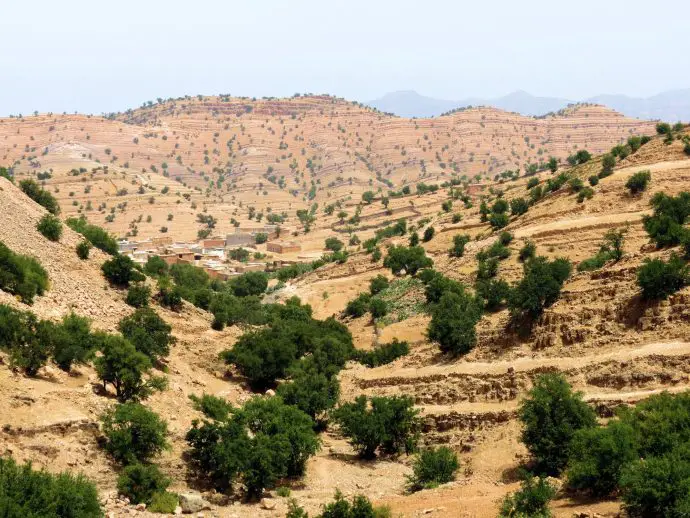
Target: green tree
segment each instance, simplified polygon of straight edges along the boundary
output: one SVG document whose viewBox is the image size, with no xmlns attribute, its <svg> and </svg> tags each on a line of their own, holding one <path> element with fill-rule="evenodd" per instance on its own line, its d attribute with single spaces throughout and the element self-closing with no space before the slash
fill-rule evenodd
<svg viewBox="0 0 690 518">
<path fill-rule="evenodd" d="M 413 475 L 408 477 L 408 483 L 410 490 L 415 491 L 423 489 L 436 487 L 439 485 L 453 481 L 455 478 L 455 474 L 459 467 L 459 462 L 456 454 L 449 448 L 445 446 L 439 446 L 441 447 L 424 449 L 415 459 L 412 465 L 413 471 Z"/>
<path fill-rule="evenodd" d="M 266 290 L 268 286 L 268 276 L 263 272 L 248 272 L 232 279 L 230 283 L 233 293 L 236 297 L 242 297 L 262 295 Z"/>
<path fill-rule="evenodd" d="M 625 185 L 629 190 L 632 195 L 635 195 L 646 190 L 647 186 L 651 179 L 651 174 L 649 170 L 644 170 L 634 173 L 628 180 Z"/>
<path fill-rule="evenodd" d="M 371 295 L 376 295 L 384 290 L 389 287 L 389 282 L 387 278 L 383 275 L 380 274 L 370 280 L 370 291 Z"/>
<path fill-rule="evenodd" d="M 139 308 L 147 306 L 151 297 L 151 291 L 150 287 L 142 283 L 129 286 L 125 302 L 132 307 Z"/>
<path fill-rule="evenodd" d="M 38 183 L 31 179 L 26 179 L 19 182 L 19 188 L 30 198 L 43 207 L 51 214 L 56 215 L 60 212 L 59 204 L 52 194 L 40 187 Z"/>
<path fill-rule="evenodd" d="M 77 255 L 81 260 L 85 260 L 89 258 L 91 246 L 88 241 L 82 241 L 76 245 L 76 251 Z"/>
<path fill-rule="evenodd" d="M 146 263 L 144 267 L 144 271 L 149 275 L 157 277 L 158 276 L 168 275 L 169 269 L 168 265 L 160 256 L 154 255 L 148 258 Z"/>
<path fill-rule="evenodd" d="M 362 195 L 362 199 L 365 203 L 370 204 L 372 203 L 375 197 L 375 194 L 371 191 L 365 191 Z"/>
<path fill-rule="evenodd" d="M 135 265 L 131 258 L 118 254 L 111 259 L 104 262 L 101 268 L 107 280 L 114 285 L 122 287 L 128 287 L 131 282 L 141 282 L 145 280 L 145 276 L 135 268 Z"/>
<path fill-rule="evenodd" d="M 54 326 L 50 335 L 48 338 L 50 342 L 53 356 L 55 361 L 62 370 L 69 371 L 74 363 L 85 364 L 91 359 L 98 344 L 94 335 L 92 334 L 90 321 L 86 318 L 72 313 L 63 318 L 60 324 Z"/>
<path fill-rule="evenodd" d="M 545 478 L 537 478 L 529 476 L 522 483 L 520 489 L 511 495 L 506 496 L 502 503 L 499 514 L 499 518 L 550 518 L 552 515 L 549 508 L 549 502 L 556 496 L 556 491 Z"/>
<path fill-rule="evenodd" d="M 475 327 L 481 316 L 481 308 L 475 299 L 466 294 L 460 294 L 448 291 L 443 294 L 433 311 L 427 332 L 429 339 L 438 343 L 441 351 L 455 355 L 465 354 L 471 350 L 476 343 L 476 334 Z"/>
<path fill-rule="evenodd" d="M 536 318 L 542 313 L 544 309 L 550 306 L 558 299 L 563 284 L 570 274 L 572 266 L 568 260 L 562 258 L 550 261 L 543 257 L 537 257 L 523 264 L 524 275 L 522 280 L 513 288 L 509 297 L 509 306 L 514 317 L 521 317 Z"/>
<path fill-rule="evenodd" d="M 36 295 L 42 295 L 48 287 L 48 277 L 47 273 L 40 263 L 34 258 L 26 255 L 16 254 L 3 243 L 0 241 L 0 288 L 4 291 L 19 296 L 21 301 L 27 304 L 32 304 L 33 300 Z"/>
<path fill-rule="evenodd" d="M 511 200 L 510 204 L 511 208 L 511 215 L 518 216 L 524 214 L 528 211 L 529 205 L 527 201 L 523 198 L 516 198 Z"/>
<path fill-rule="evenodd" d="M 549 373 L 538 377 L 519 409 L 519 418 L 523 425 L 522 440 L 536 462 L 538 471 L 557 476 L 565 468 L 569 458 L 574 435 L 578 430 L 595 427 L 596 417 L 593 411 L 582 399 L 582 393 L 573 393 L 570 386 L 561 374 Z"/>
<path fill-rule="evenodd" d="M 605 154 L 602 159 L 602 167 L 601 171 L 599 175 L 601 177 L 609 176 L 613 172 L 613 168 L 614 168 L 616 164 L 616 160 L 614 156 L 610 154 Z"/>
<path fill-rule="evenodd" d="M 433 263 L 432 259 L 426 257 L 425 250 L 420 246 L 410 247 L 398 246 L 394 246 L 389 249 L 387 257 L 384 260 L 384 267 L 390 268 L 394 275 L 398 275 L 404 270 L 406 274 L 414 276 L 419 269 L 432 267 Z"/>
<path fill-rule="evenodd" d="M 330 237 L 325 240 L 325 248 L 333 252 L 337 252 L 343 249 L 344 243 L 340 240 L 334 237 Z"/>
<path fill-rule="evenodd" d="M 166 438 L 168 432 L 167 423 L 154 412 L 139 403 L 125 403 L 116 405 L 107 410 L 100 418 L 106 440 L 104 448 L 113 458 L 124 465 L 148 461 L 169 447 Z"/>
<path fill-rule="evenodd" d="M 430 226 L 425 229 L 423 236 L 423 241 L 426 242 L 430 241 L 434 236 L 435 234 L 435 230 L 433 226 Z"/>
<path fill-rule="evenodd" d="M 95 247 L 110 255 L 116 255 L 118 252 L 118 245 L 116 239 L 105 230 L 97 225 L 89 224 L 83 215 L 79 218 L 68 218 L 65 223 L 73 230 L 83 235 Z"/>
<path fill-rule="evenodd" d="M 172 328 L 151 308 L 147 307 L 142 307 L 135 310 L 133 314 L 122 319 L 118 324 L 118 328 L 124 337 L 135 347 L 137 351 L 144 354 L 152 361 L 156 361 L 168 355 L 170 350 L 170 346 L 176 342 L 171 333 Z"/>
<path fill-rule="evenodd" d="M 462 257 L 464 254 L 465 245 L 470 241 L 470 237 L 467 235 L 455 235 L 453 238 L 453 245 L 450 251 L 450 257 Z"/>
<path fill-rule="evenodd" d="M 690 269 L 678 255 L 673 254 L 667 262 L 660 259 L 646 259 L 643 264 L 638 270 L 637 275 L 637 282 L 641 289 L 643 298 L 648 300 L 665 299 L 672 294 L 686 286 L 690 281 Z"/>
<path fill-rule="evenodd" d="M 164 493 L 172 480 L 162 474 L 159 468 L 153 464 L 142 464 L 136 463 L 125 467 L 120 474 L 117 481 L 117 485 L 118 493 L 129 498 L 132 503 L 140 503 L 151 504 L 155 495 Z"/>
</svg>

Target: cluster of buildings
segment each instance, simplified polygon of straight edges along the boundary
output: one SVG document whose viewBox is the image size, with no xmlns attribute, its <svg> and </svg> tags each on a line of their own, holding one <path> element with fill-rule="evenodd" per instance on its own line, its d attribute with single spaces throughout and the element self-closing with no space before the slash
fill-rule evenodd
<svg viewBox="0 0 690 518">
<path fill-rule="evenodd" d="M 223 238 L 217 237 L 200 240 L 196 242 L 174 242 L 172 238 L 167 236 L 160 236 L 138 241 L 122 240 L 118 242 L 119 252 L 130 257 L 134 262 L 142 265 L 146 263 L 151 256 L 159 256 L 168 264 L 190 264 L 203 268 L 213 278 L 224 280 L 251 271 L 269 271 L 298 261 L 293 260 L 277 259 L 267 254 L 259 259 L 253 258 L 257 251 L 257 234 L 266 234 L 266 249 L 267 253 L 284 254 L 302 251 L 300 245 L 296 242 L 280 240 L 275 225 L 266 225 L 259 228 L 240 228 Z M 243 262 L 232 258 L 232 251 L 241 248 L 249 251 L 249 258 Z"/>
</svg>

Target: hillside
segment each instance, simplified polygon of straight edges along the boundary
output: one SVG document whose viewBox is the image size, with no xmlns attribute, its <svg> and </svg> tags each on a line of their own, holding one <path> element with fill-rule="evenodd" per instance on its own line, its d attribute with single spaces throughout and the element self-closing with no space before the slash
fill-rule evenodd
<svg viewBox="0 0 690 518">
<path fill-rule="evenodd" d="M 250 206 L 263 216 L 286 213 L 288 226 L 296 227 L 295 211 L 318 203 L 321 207 L 338 201 L 359 200 L 363 191 L 386 192 L 421 182 L 444 182 L 455 176 L 474 183 L 508 170 L 523 170 L 530 164 L 544 163 L 551 155 L 562 161 L 580 148 L 598 154 L 634 134 L 653 134 L 652 123 L 629 119 L 601 106 L 580 106 L 540 120 L 489 108 L 469 109 L 436 119 L 406 119 L 393 117 L 332 97 L 303 97 L 255 100 L 224 97 L 192 97 L 163 101 L 109 117 L 52 114 L 0 119 L 0 161 L 12 166 L 18 178 L 38 176 L 58 198 L 66 216 L 83 212 L 94 222 L 121 236 L 135 232 L 142 238 L 168 232 L 180 239 L 193 239 L 199 227 L 195 216 L 202 211 L 217 218 L 219 235 L 232 230 L 231 218 L 246 223 Z"/>
<path fill-rule="evenodd" d="M 541 372 L 561 371 L 604 423 L 618 406 L 632 404 L 665 390 L 675 393 L 690 389 L 690 287 L 686 286 L 663 301 L 642 301 L 635 274 L 646 258 L 669 258 L 672 249 L 655 249 L 641 224 L 655 192 L 676 195 L 690 186 L 690 160 L 680 139 L 667 144 L 657 136 L 621 161 L 593 187 L 592 197 L 579 202 L 567 183 L 536 200 L 523 215 L 511 216 L 505 229 L 513 234 L 509 257 L 499 262 L 498 276 L 512 285 L 521 279 L 523 268 L 516 255 L 528 239 L 536 245 L 538 256 L 567 258 L 575 264 L 596 254 L 607 229 L 626 229 L 623 258 L 591 271 L 572 271 L 555 303 L 544 310 L 526 335 L 514 330 L 506 306 L 483 313 L 477 325 L 477 343 L 466 356 L 444 356 L 425 334 L 430 317 L 421 280 L 405 275 L 395 276 L 360 245 L 350 245 L 346 261 L 330 263 L 278 285 L 275 280 L 263 303 L 299 296 L 320 320 L 333 315 L 351 331 L 356 349 L 367 350 L 396 338 L 410 343 L 410 354 L 373 369 L 350 360 L 339 374 L 341 404 L 361 395 L 411 395 L 422 416 L 422 445 L 448 445 L 458 454 L 461 466 L 455 481 L 411 494 L 404 491 L 414 458 L 404 455 L 361 461 L 338 427 L 330 425 L 321 434 L 321 450 L 308 460 L 304 478 L 286 481 L 292 495 L 312 516 L 340 489 L 348 498 L 360 493 L 406 517 L 495 517 L 502 498 L 519 487 L 517 471 L 529 459 L 521 438 L 516 409 Z M 606 151 L 630 132 L 653 133 L 653 128 L 595 106 L 545 120 L 526 119 L 492 110 L 463 112 L 436 121 L 409 121 L 391 118 L 332 100 L 297 99 L 259 103 L 237 116 L 245 101 L 233 100 L 223 116 L 220 101 L 193 101 L 180 114 L 171 102 L 107 119 L 65 115 L 1 121 L 6 156 L 17 161 L 16 139 L 34 137 L 40 166 L 32 169 L 23 158 L 15 168 L 19 179 L 53 164 L 53 177 L 46 180 L 49 190 L 57 190 L 66 217 L 74 213 L 65 194 L 73 190 L 85 202 L 82 186 L 92 185 L 93 203 L 127 201 L 126 218 L 133 219 L 153 192 L 157 218 L 172 210 L 171 234 L 184 237 L 194 229 L 191 202 L 203 203 L 227 220 L 233 209 L 255 192 L 241 189 L 260 179 L 267 155 L 272 157 L 281 138 L 267 129 L 282 118 L 300 134 L 334 164 L 356 150 L 349 133 L 360 131 L 382 162 L 393 160 L 396 142 L 409 142 L 426 131 L 434 146 L 418 156 L 433 156 L 444 132 L 463 136 L 456 149 L 472 149 L 471 142 L 503 152 L 526 139 L 549 138 L 550 154 L 569 155 L 576 135 L 590 151 Z M 116 399 L 104 389 L 91 365 L 77 366 L 68 375 L 50 362 L 33 378 L 11 367 L 7 354 L 0 354 L 0 452 L 53 471 L 69 469 L 94 479 L 111 516 L 154 516 L 116 500 L 117 465 L 104 453 L 98 418 Z M 170 447 L 157 461 L 177 492 L 201 492 L 211 505 L 204 515 L 223 517 L 285 517 L 288 500 L 271 490 L 265 503 L 241 501 L 238 495 L 226 496 L 199 483 L 190 466 L 185 434 L 200 416 L 188 396 L 213 394 L 238 407 L 255 394 L 240 375 L 217 356 L 253 327 L 245 321 L 219 331 L 211 330 L 212 315 L 185 302 L 178 313 L 151 302 L 177 339 L 170 353 L 154 371 L 168 379 L 168 387 L 144 402 L 168 421 Z M 349 229 L 336 215 L 319 217 L 311 233 L 295 236 L 313 249 L 322 250 L 324 237 L 357 235 L 362 242 L 402 217 L 420 233 L 433 226 L 436 234 L 422 245 L 437 271 L 472 288 L 479 270 L 476 254 L 494 243 L 499 234 L 480 218 L 481 201 L 496 202 L 499 189 L 507 202 L 528 195 L 527 182 L 536 179 L 542 187 L 562 174 L 585 181 L 602 170 L 602 156 L 585 163 L 535 175 L 462 187 L 468 203 L 451 197 L 448 189 L 391 199 L 387 211 L 378 199 L 362 205 L 358 224 Z M 66 227 L 59 242 L 48 241 L 35 227 L 46 211 L 0 177 L 0 241 L 16 253 L 33 255 L 47 270 L 50 288 L 30 306 L 0 290 L 0 302 L 54 321 L 71 312 L 91 318 L 96 329 L 114 332 L 120 319 L 133 311 L 124 301 L 126 292 L 109 286 L 99 269 L 108 256 L 94 249 L 88 261 L 78 260 L 74 248 L 82 238 Z M 183 164 L 202 158 L 203 143 L 222 145 L 230 133 L 213 137 L 226 118 L 241 126 L 233 148 L 238 154 L 228 181 L 238 184 L 223 196 L 233 201 L 211 203 L 218 193 L 192 191 L 201 182 L 188 171 L 190 200 L 177 204 L 175 174 L 185 171 L 170 158 L 176 139 L 195 144 Z M 391 279 L 389 314 L 382 318 L 344 316 L 343 309 L 379 274 Z M 590 499 L 561 491 L 551 505 L 555 516 L 619 516 L 622 503 L 616 498 Z M 266 184 L 265 206 L 275 211 L 290 208 L 290 194 Z M 640 170 L 650 170 L 651 182 L 645 191 L 632 196 L 624 184 Z M 114 197 L 114 189 L 132 186 L 132 180 L 154 184 L 157 191 Z M 169 175 L 136 172 L 154 163 L 147 156 L 169 161 Z M 461 258 L 448 255 L 455 235 L 471 237 Z M 387 245 L 408 243 L 409 234 L 383 238 L 377 243 L 385 258 Z M 90 172 L 97 157 L 118 156 L 107 171 Z M 322 191 L 316 199 L 325 203 L 330 193 L 347 199 L 349 185 Z M 400 164 L 391 175 L 400 185 L 413 166 Z M 365 168 L 342 173 L 359 175 L 363 192 L 372 173 Z M 172 225 L 187 212 L 192 220 L 178 232 Z M 348 144 L 330 137 L 330 118 Z M 344 204 L 352 214 L 360 199 L 353 187 L 353 198 Z M 82 164 L 89 172 L 70 177 L 69 170 Z M 320 113 L 325 101 L 336 106 L 328 117 Z M 338 166 L 318 172 L 326 181 Z M 442 180 L 441 172 L 414 180 Z M 131 162 L 129 170 L 119 165 L 126 155 Z M 272 145 L 262 149 L 257 134 Z M 222 160 L 211 153 L 209 166 Z M 169 196 L 157 190 L 169 184 Z M 302 110 L 293 120 L 289 109 Z"/>
</svg>

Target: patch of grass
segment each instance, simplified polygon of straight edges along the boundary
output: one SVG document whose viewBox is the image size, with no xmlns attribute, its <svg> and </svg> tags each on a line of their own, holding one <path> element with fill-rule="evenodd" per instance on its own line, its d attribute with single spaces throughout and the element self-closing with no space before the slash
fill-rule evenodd
<svg viewBox="0 0 690 518">
<path fill-rule="evenodd" d="M 413 316 L 426 312 L 426 306 L 423 283 L 419 279 L 411 277 L 407 277 L 394 280 L 376 296 L 386 302 L 389 313 L 378 321 L 383 325 L 389 325 L 393 323 L 403 321 Z"/>
</svg>

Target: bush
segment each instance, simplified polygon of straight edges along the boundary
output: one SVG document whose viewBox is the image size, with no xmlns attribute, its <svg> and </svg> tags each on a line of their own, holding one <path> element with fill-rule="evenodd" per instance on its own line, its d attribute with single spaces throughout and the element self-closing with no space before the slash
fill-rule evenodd
<svg viewBox="0 0 690 518">
<path fill-rule="evenodd" d="M 419 434 L 420 422 L 417 416 L 418 411 L 413 408 L 413 399 L 405 396 L 397 397 L 372 397 L 368 402 L 366 396 L 358 396 L 353 403 L 343 404 L 332 413 L 332 417 L 339 425 L 343 434 L 350 439 L 351 443 L 360 456 L 371 459 L 375 457 L 378 449 L 380 453 L 397 454 L 403 451 L 409 454 L 415 449 Z"/>
<path fill-rule="evenodd" d="M 59 214 L 60 210 L 58 202 L 51 193 L 41 188 L 38 183 L 31 179 L 21 180 L 19 184 L 20 189 L 29 197 L 37 203 L 45 208 L 49 212 L 54 215 Z"/>
<path fill-rule="evenodd" d="M 423 236 L 423 241 L 426 242 L 430 241 L 434 236 L 435 235 L 435 231 L 434 227 L 430 226 L 425 229 Z"/>
<path fill-rule="evenodd" d="M 83 216 L 79 218 L 68 218 L 65 223 L 73 230 L 81 234 L 95 247 L 110 255 L 116 255 L 118 252 L 118 245 L 116 239 L 109 234 L 106 230 L 96 225 L 89 224 Z"/>
<path fill-rule="evenodd" d="M 378 275 L 370 280 L 370 291 L 371 295 L 376 295 L 384 290 L 389 287 L 389 282 L 387 278 L 383 275 Z"/>
<path fill-rule="evenodd" d="M 643 298 L 647 300 L 651 300 L 666 299 L 670 295 L 680 290 L 690 282 L 690 270 L 683 260 L 678 256 L 673 254 L 667 262 L 660 259 L 646 259 L 643 264 L 638 270 L 637 275 L 637 282 L 641 289 Z"/>
<path fill-rule="evenodd" d="M 90 251 L 91 247 L 90 243 L 87 241 L 82 241 L 76 245 L 76 251 L 77 255 L 81 260 L 85 260 L 89 258 Z"/>
<path fill-rule="evenodd" d="M 455 355 L 465 354 L 471 350 L 476 343 L 476 334 L 475 327 L 481 316 L 481 308 L 479 303 L 468 295 L 447 292 L 442 295 L 439 302 L 432 312 L 432 317 L 427 330 L 429 339 L 439 343 L 441 351 Z"/>
<path fill-rule="evenodd" d="M 232 279 L 229 284 L 235 297 L 242 297 L 262 295 L 266 290 L 268 286 L 268 276 L 263 272 L 248 272 Z"/>
<path fill-rule="evenodd" d="M 268 239 L 268 234 L 266 233 L 260 232 L 255 235 L 255 243 L 257 244 L 261 244 L 266 243 Z"/>
<path fill-rule="evenodd" d="M 98 377 L 106 388 L 108 384 L 112 384 L 115 389 L 117 398 L 121 402 L 144 399 L 148 397 L 154 390 L 159 390 L 163 387 L 160 378 L 152 378 L 147 381 L 143 380 L 145 375 L 151 367 L 150 359 L 144 354 L 140 352 L 128 341 L 118 335 L 99 335 L 99 341 L 102 355 L 96 358 L 94 363 Z"/>
<path fill-rule="evenodd" d="M 523 482 L 520 489 L 511 495 L 507 496 L 502 503 L 499 514 L 499 518 L 550 518 L 552 515 L 548 507 L 549 503 L 555 495 L 556 491 L 545 478 L 540 478 L 528 477 Z"/>
<path fill-rule="evenodd" d="M 318 417 L 336 405 L 340 392 L 340 386 L 336 377 L 330 377 L 318 370 L 313 362 L 304 361 L 289 372 L 293 381 L 279 385 L 276 392 L 287 405 L 293 405 L 316 421 Z"/>
<path fill-rule="evenodd" d="M 147 506 L 147 510 L 152 513 L 173 514 L 178 504 L 178 496 L 177 494 L 164 491 L 165 492 L 156 493 L 152 496 L 150 505 Z"/>
<path fill-rule="evenodd" d="M 602 159 L 602 168 L 599 176 L 601 178 L 611 175 L 616 164 L 616 160 L 614 156 L 610 154 L 605 154 Z"/>
<path fill-rule="evenodd" d="M 39 221 L 36 228 L 45 237 L 51 241 L 58 242 L 62 235 L 62 224 L 59 219 L 51 214 L 45 214 Z"/>
<path fill-rule="evenodd" d="M 179 288 L 176 286 L 171 288 L 170 286 L 162 285 L 159 282 L 159 291 L 157 295 L 157 299 L 162 306 L 168 308 L 173 311 L 179 311 L 182 307 L 182 297 Z"/>
<path fill-rule="evenodd" d="M 621 491 L 625 509 L 631 517 L 654 517 L 659 516 L 680 518 L 688 515 L 690 508 L 690 447 L 686 446 L 663 456 L 639 460 L 627 466 L 621 476 Z"/>
<path fill-rule="evenodd" d="M 630 193 L 633 195 L 637 194 L 646 190 L 648 184 L 651 179 L 651 174 L 649 170 L 643 170 L 645 171 L 640 171 L 632 175 L 628 180 L 624 186 L 629 189 Z"/>
<path fill-rule="evenodd" d="M 101 420 L 106 441 L 104 448 L 115 460 L 125 465 L 148 461 L 169 447 L 166 440 L 167 430 L 167 423 L 154 412 L 139 403 L 126 403 L 116 405 L 108 410 L 101 416 Z"/>
<path fill-rule="evenodd" d="M 390 363 L 403 356 L 409 354 L 409 344 L 406 342 L 401 342 L 395 339 L 390 343 L 386 344 L 382 344 L 369 351 L 365 351 L 359 350 L 355 352 L 354 357 L 358 362 L 371 368 Z"/>
<path fill-rule="evenodd" d="M 306 462 L 319 448 L 319 440 L 314 431 L 312 419 L 295 407 L 287 405 L 278 397 L 252 399 L 242 408 L 232 413 L 228 419 L 220 421 L 204 421 L 202 425 L 196 420 L 185 437 L 191 448 L 190 456 L 199 474 L 208 477 L 220 491 L 230 490 L 235 480 L 240 477 L 246 487 L 249 498 L 260 496 L 264 488 L 273 486 L 278 480 L 287 476 L 299 476 L 303 474 Z"/>
<path fill-rule="evenodd" d="M 408 478 L 409 487 L 413 491 L 428 488 L 436 487 L 439 485 L 453 481 L 455 477 L 455 473 L 459 467 L 457 456 L 449 447 L 442 446 L 437 448 L 430 448 L 422 451 L 413 462 L 412 466 L 413 470 L 413 475 Z"/>
<path fill-rule="evenodd" d="M 325 248 L 333 252 L 337 252 L 341 250 L 344 246 L 344 243 L 340 240 L 334 237 L 330 237 L 325 240 Z"/>
<path fill-rule="evenodd" d="M 432 259 L 426 257 L 424 248 L 418 246 L 412 247 L 394 246 L 389 249 L 388 254 L 384 261 L 384 267 L 390 268 L 394 275 L 399 275 L 403 270 L 406 274 L 414 276 L 418 270 L 431 267 L 433 263 Z"/>
<path fill-rule="evenodd" d="M 0 347 L 9 351 L 12 365 L 22 368 L 30 376 L 34 376 L 42 366 L 46 364 L 51 352 L 49 340 L 53 331 L 53 325 L 49 322 L 39 321 L 33 313 L 20 311 L 5 305 L 0 305 Z"/>
<path fill-rule="evenodd" d="M 149 256 L 143 270 L 149 275 L 155 277 L 167 275 L 169 271 L 169 266 L 159 255 Z"/>
<path fill-rule="evenodd" d="M 232 409 L 232 405 L 230 404 L 223 398 L 207 394 L 203 394 L 202 397 L 191 395 L 189 397 L 192 402 L 195 409 L 202 412 L 205 416 L 215 420 L 226 420 Z"/>
<path fill-rule="evenodd" d="M 513 289 L 509 297 L 509 306 L 514 317 L 521 317 L 536 318 L 542 313 L 544 309 L 550 306 L 558 299 L 563 284 L 570 274 L 572 267 L 570 262 L 566 259 L 558 259 L 550 261 L 543 257 L 537 257 L 523 264 L 524 273 L 523 278 Z"/>
<path fill-rule="evenodd" d="M 150 504 L 155 495 L 164 493 L 172 481 L 162 474 L 157 466 L 152 464 L 145 465 L 137 463 L 125 467 L 120 474 L 117 481 L 117 487 L 118 493 L 128 497 L 132 503 L 143 503 Z"/>
<path fill-rule="evenodd" d="M 602 267 L 607 262 L 611 260 L 618 261 L 622 258 L 624 253 L 623 248 L 625 230 L 612 230 L 607 231 L 604 237 L 604 242 L 595 256 L 584 260 L 577 267 L 578 271 L 592 271 Z"/>
<path fill-rule="evenodd" d="M 570 457 L 567 473 L 568 485 L 573 488 L 581 490 L 587 490 L 597 496 L 607 496 L 618 489 L 620 476 L 623 467 L 639 459 L 637 436 L 633 428 L 630 424 L 614 420 L 608 426 L 599 428 L 585 428 L 578 431 L 573 437 L 570 447 Z"/>
<path fill-rule="evenodd" d="M 369 312 L 370 295 L 366 293 L 362 293 L 356 298 L 348 302 L 345 309 L 345 313 L 346 315 L 354 318 L 358 318 L 364 315 L 368 310 Z"/>
<path fill-rule="evenodd" d="M 510 293 L 510 287 L 504 280 L 488 279 L 479 279 L 476 284 L 475 289 L 477 297 L 484 301 L 484 309 L 488 311 L 496 311 L 502 306 L 507 299 Z"/>
<path fill-rule="evenodd" d="M 31 304 L 36 295 L 42 295 L 48 287 L 48 276 L 45 270 L 35 258 L 26 255 L 16 254 L 0 241 L 0 289 L 9 293 L 19 296 L 21 301 L 27 304 Z"/>
<path fill-rule="evenodd" d="M 450 251 L 450 257 L 462 257 L 464 254 L 465 245 L 470 241 L 470 237 L 467 235 L 455 235 L 453 238 L 453 245 Z"/>
<path fill-rule="evenodd" d="M 144 354 L 153 361 L 157 360 L 168 355 L 170 350 L 170 346 L 175 343 L 174 337 L 170 334 L 172 329 L 152 308 L 146 307 L 139 308 L 131 315 L 122 319 L 118 325 L 118 329 L 126 339 L 134 345 L 137 351 Z"/>
<path fill-rule="evenodd" d="M 511 200 L 510 204 L 511 208 L 511 214 L 514 216 L 518 216 L 526 213 L 529 209 L 529 205 L 527 201 L 523 198 L 516 198 Z"/>
<path fill-rule="evenodd" d="M 495 212 L 490 215 L 488 220 L 491 226 L 494 230 L 502 228 L 508 225 L 509 221 L 508 215 L 504 213 L 495 213 Z"/>
<path fill-rule="evenodd" d="M 82 475 L 73 475 L 66 472 L 55 475 L 42 471 L 33 471 L 29 463 L 19 466 L 12 458 L 0 457 L 0 507 L 3 515 L 9 518 L 22 516 L 26 517 L 57 518 L 100 518 L 104 515 L 99 503 L 97 487 Z"/>
<path fill-rule="evenodd" d="M 661 192 L 657 192 L 652 198 L 650 203 L 654 210 L 652 216 L 643 216 L 643 224 L 650 238 L 656 245 L 659 248 L 670 246 L 674 246 L 680 243 L 685 232 L 683 226 L 690 215 L 690 193 L 686 192 L 682 192 L 677 196 L 669 196 Z"/>
<path fill-rule="evenodd" d="M 456 224 L 462 221 L 462 214 L 458 213 L 454 213 L 451 220 L 453 224 Z"/>
<path fill-rule="evenodd" d="M 122 287 L 128 287 L 131 282 L 141 282 L 145 280 L 145 276 L 137 270 L 134 263 L 131 258 L 118 254 L 111 259 L 104 262 L 101 268 L 106 278 L 111 284 Z"/>
<path fill-rule="evenodd" d="M 597 175 L 593 175 L 588 178 L 588 182 L 592 187 L 596 186 L 599 182 L 599 178 Z"/>
<path fill-rule="evenodd" d="M 662 135 L 667 135 L 671 133 L 672 131 L 670 124 L 662 122 L 658 122 L 660 123 L 657 123 L 656 128 L 657 134 Z"/>
<path fill-rule="evenodd" d="M 522 440 L 536 462 L 538 471 L 556 476 L 565 468 L 570 455 L 572 439 L 578 430 L 596 426 L 596 417 L 593 411 L 582 399 L 581 393 L 573 393 L 570 386 L 561 374 L 551 373 L 538 376 L 526 399 L 521 404 L 519 410 L 519 418 L 523 425 Z"/>
<path fill-rule="evenodd" d="M 532 259 L 536 256 L 536 244 L 531 241 L 526 241 L 524 245 L 520 250 L 518 254 L 518 258 L 520 262 L 525 262 Z"/>
<path fill-rule="evenodd" d="M 417 232 L 412 232 L 410 235 L 409 242 L 409 246 L 412 247 L 416 247 L 419 243 L 419 236 Z"/>
<path fill-rule="evenodd" d="M 61 323 L 53 326 L 47 340 L 50 344 L 54 360 L 60 368 L 66 371 L 70 371 L 71 367 L 74 363 L 81 364 L 85 364 L 91 359 L 98 344 L 95 335 L 91 333 L 91 328 L 90 321 L 86 318 L 72 313 L 63 318 Z"/>
<path fill-rule="evenodd" d="M 340 492 L 336 491 L 334 501 L 323 506 L 323 512 L 315 518 L 391 518 L 390 507 L 374 507 L 367 497 L 362 495 L 357 495 L 353 497 L 351 502 L 346 500 Z M 291 512 L 295 514 L 288 514 L 287 518 L 306 518 L 306 513 L 295 504 L 291 506 Z"/>
<path fill-rule="evenodd" d="M 128 290 L 125 302 L 132 307 L 139 308 L 143 307 L 148 306 L 149 300 L 151 296 L 151 289 L 147 285 L 142 283 L 130 286 Z"/>
<path fill-rule="evenodd" d="M 438 303 L 445 292 L 452 292 L 461 295 L 465 295 L 465 286 L 461 283 L 446 277 L 438 272 L 431 270 L 424 270 L 424 276 L 423 281 L 426 285 L 425 292 L 427 303 L 432 304 Z"/>
<path fill-rule="evenodd" d="M 388 312 L 388 306 L 385 300 L 375 297 L 370 300 L 369 305 L 369 309 L 374 319 L 384 317 Z"/>
<path fill-rule="evenodd" d="M 594 196 L 594 192 L 591 188 L 587 187 L 584 187 L 578 194 L 577 198 L 577 202 L 579 203 L 583 203 L 586 199 L 590 199 Z"/>
</svg>

